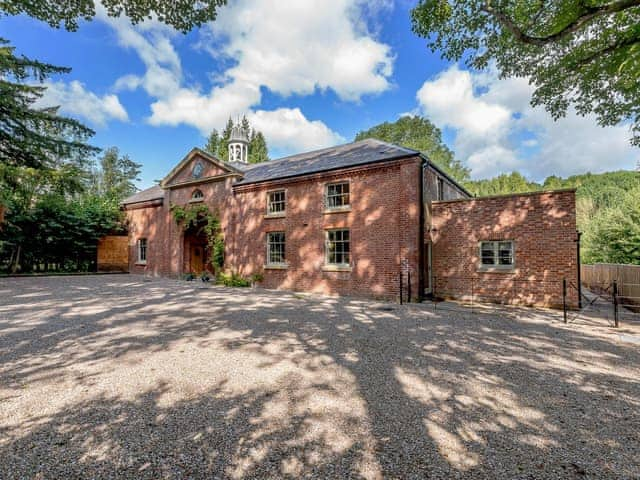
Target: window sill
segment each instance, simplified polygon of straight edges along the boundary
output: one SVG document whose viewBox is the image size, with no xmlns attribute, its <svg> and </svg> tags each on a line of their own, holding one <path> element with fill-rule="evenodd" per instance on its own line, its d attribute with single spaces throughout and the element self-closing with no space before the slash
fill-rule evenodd
<svg viewBox="0 0 640 480">
<path fill-rule="evenodd" d="M 197 199 L 190 199 L 188 203 L 192 204 L 193 203 L 200 203 L 204 202 L 204 198 L 201 198 Z"/>
<path fill-rule="evenodd" d="M 146 266 L 147 264 L 147 262 L 145 261 L 139 261 L 135 262 L 135 265 L 138 266 Z"/>
<path fill-rule="evenodd" d="M 288 269 L 289 265 L 287 264 L 265 264 L 263 268 L 267 270 L 284 270 Z"/>
<path fill-rule="evenodd" d="M 353 268 L 349 265 L 323 265 L 322 268 L 323 271 L 332 272 L 351 272 Z"/>
<path fill-rule="evenodd" d="M 286 213 L 279 213 L 275 214 L 265 214 L 264 217 L 266 219 L 280 218 L 284 218 L 286 217 Z"/>
<path fill-rule="evenodd" d="M 348 207 L 338 208 L 326 209 L 321 213 L 325 214 L 343 213 L 347 213 L 351 211 L 351 207 L 350 206 Z"/>
<path fill-rule="evenodd" d="M 515 271 L 515 267 L 514 266 L 511 266 L 507 267 L 478 267 L 475 271 L 482 273 L 503 273 L 507 274 L 516 272 Z"/>
</svg>

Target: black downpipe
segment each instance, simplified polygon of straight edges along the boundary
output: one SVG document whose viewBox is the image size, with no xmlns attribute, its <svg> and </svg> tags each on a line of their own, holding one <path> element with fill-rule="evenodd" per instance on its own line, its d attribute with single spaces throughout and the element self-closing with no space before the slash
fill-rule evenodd
<svg viewBox="0 0 640 480">
<path fill-rule="evenodd" d="M 581 309 L 582 307 L 582 295 L 581 272 L 581 260 L 580 256 L 581 250 L 581 238 L 582 232 L 577 231 L 577 237 L 576 241 L 577 249 L 577 280 L 578 286 L 577 284 L 578 292 L 578 308 Z"/>
<path fill-rule="evenodd" d="M 424 244 L 425 240 L 424 238 L 425 234 L 425 209 L 424 186 L 424 178 L 426 163 L 425 159 L 421 157 L 421 173 L 419 181 L 419 196 L 420 200 L 419 215 L 419 228 L 418 251 L 418 288 L 417 297 L 420 302 L 424 300 L 424 294 L 425 280 L 424 276 L 425 266 Z"/>
</svg>

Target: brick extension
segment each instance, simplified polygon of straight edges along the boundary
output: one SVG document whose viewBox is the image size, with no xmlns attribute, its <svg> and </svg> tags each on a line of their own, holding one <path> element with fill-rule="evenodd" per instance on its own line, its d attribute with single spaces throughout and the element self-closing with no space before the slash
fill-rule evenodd
<svg viewBox="0 0 640 480">
<path fill-rule="evenodd" d="M 470 298 L 472 291 L 475 298 L 500 303 L 562 307 L 562 278 L 566 279 L 570 287 L 568 291 L 568 302 L 570 307 L 577 307 L 577 267 L 575 197 L 575 189 L 500 196 L 453 201 L 433 202 L 433 222 L 430 236 L 433 242 L 433 268 L 435 295 L 456 298 Z M 506 271 L 481 269 L 479 262 L 480 249 L 479 242 L 489 240 L 513 240 L 515 245 L 515 269 Z"/>
</svg>

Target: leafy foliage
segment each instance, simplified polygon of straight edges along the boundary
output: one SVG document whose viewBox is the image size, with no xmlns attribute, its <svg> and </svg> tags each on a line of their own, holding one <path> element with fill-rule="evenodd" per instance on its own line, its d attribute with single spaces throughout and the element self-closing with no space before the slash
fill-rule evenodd
<svg viewBox="0 0 640 480">
<path fill-rule="evenodd" d="M 513 172 L 509 174 L 502 174 L 487 180 L 471 181 L 464 182 L 465 187 L 472 193 L 479 196 L 499 195 L 509 193 L 518 193 L 536 191 L 541 189 L 541 185 L 527 180 L 524 176 L 517 172 Z M 561 188 L 561 186 L 556 186 L 555 188 Z"/>
<path fill-rule="evenodd" d="M 99 160 L 99 169 L 93 174 L 93 181 L 92 190 L 102 197 L 111 202 L 117 207 L 122 200 L 127 197 L 134 194 L 137 190 L 134 181 L 139 180 L 139 176 L 141 169 L 141 165 L 133 161 L 126 155 L 120 157 L 118 147 L 112 147 L 105 150 L 102 156 Z"/>
<path fill-rule="evenodd" d="M 468 180 L 470 171 L 460 161 L 456 159 L 452 151 L 443 143 L 440 130 L 427 119 L 417 116 L 405 116 L 394 122 L 385 122 L 369 129 L 358 133 L 355 138 L 356 142 L 368 138 L 374 138 L 412 148 L 423 153 L 433 162 L 453 178 L 460 182 Z"/>
<path fill-rule="evenodd" d="M 583 232 L 582 243 L 582 260 L 586 263 L 602 262 L 640 264 L 640 172 L 626 171 L 618 171 L 599 174 L 585 174 L 571 176 L 565 179 L 555 176 L 548 177 L 542 184 L 528 181 L 519 173 L 504 174 L 491 179 L 465 182 L 465 185 L 469 191 L 477 195 L 490 195 L 516 193 L 564 188 L 576 188 L 576 204 L 578 229 Z"/>
<path fill-rule="evenodd" d="M 252 127 L 246 116 L 243 116 L 240 125 L 243 132 L 249 141 L 248 163 L 260 163 L 269 160 L 267 143 L 263 134 Z M 225 161 L 228 161 L 228 146 L 234 124 L 232 119 L 230 118 L 221 134 L 214 128 L 210 134 L 204 147 L 206 151 Z"/>
<path fill-rule="evenodd" d="M 612 125 L 627 121 L 632 121 L 632 143 L 640 146 L 640 91 L 637 80 L 640 76 L 640 0 L 585 1 L 581 0 L 554 0 L 546 2 L 523 0 L 421 0 L 412 11 L 412 23 L 414 32 L 426 38 L 428 47 L 433 51 L 439 50 L 446 60 L 465 60 L 469 67 L 484 69 L 493 61 L 504 77 L 528 77 L 535 87 L 532 100 L 532 105 L 544 105 L 554 118 L 562 117 L 572 104 L 580 114 L 595 113 L 601 125 Z"/>
<path fill-rule="evenodd" d="M 241 276 L 237 273 L 234 272 L 229 274 L 221 273 L 217 276 L 217 283 L 227 286 L 232 287 L 247 287 L 251 286 L 251 280 L 245 278 Z"/>
<path fill-rule="evenodd" d="M 151 17 L 172 26 L 181 32 L 186 32 L 209 21 L 215 20 L 218 8 L 226 4 L 226 0 L 174 0 L 170 1 L 162 0 L 100 0 L 109 16 L 118 17 L 124 14 L 135 24 Z M 32 17 L 45 22 L 56 29 L 62 26 L 68 30 L 73 31 L 77 30 L 79 19 L 90 20 L 96 15 L 95 0 L 58 0 L 54 1 L 46 0 L 0 0 L 0 11 L 7 15 L 16 15 L 24 13 Z"/>
<path fill-rule="evenodd" d="M 0 233 L 0 266 L 13 272 L 46 271 L 86 271 L 95 268 L 97 240 L 107 234 L 123 231 L 123 216 L 117 204 L 122 198 L 103 194 L 93 186 L 99 184 L 105 173 L 98 169 L 84 168 L 84 162 L 71 162 L 58 159 L 59 169 L 38 169 L 22 167 L 15 167 L 10 170 L 15 189 L 4 191 L 9 200 L 6 221 Z"/>
<path fill-rule="evenodd" d="M 69 69 L 43 63 L 23 57 L 15 56 L 13 47 L 9 46 L 6 40 L 0 39 L 0 162 L 6 167 L 57 168 L 56 162 L 60 159 L 86 159 L 99 150 L 88 145 L 85 141 L 95 133 L 76 120 L 59 116 L 56 108 L 39 108 L 35 104 L 44 95 L 45 86 L 31 83 L 32 81 L 41 82 L 52 74 L 67 73 Z"/>
</svg>

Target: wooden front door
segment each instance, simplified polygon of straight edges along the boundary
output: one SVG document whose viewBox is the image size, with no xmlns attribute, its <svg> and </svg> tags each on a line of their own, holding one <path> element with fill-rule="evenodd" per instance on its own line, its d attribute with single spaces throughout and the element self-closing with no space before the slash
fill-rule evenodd
<svg viewBox="0 0 640 480">
<path fill-rule="evenodd" d="M 205 249 L 203 245 L 199 244 L 193 244 L 191 247 L 191 254 L 190 263 L 191 271 L 196 274 L 200 274 L 204 271 L 205 261 Z"/>
</svg>

